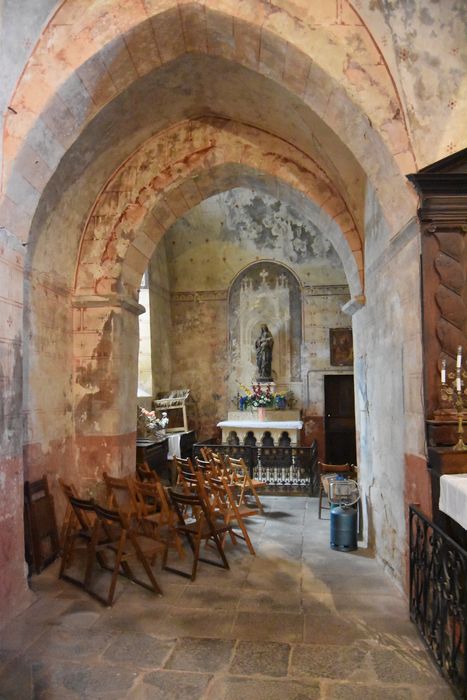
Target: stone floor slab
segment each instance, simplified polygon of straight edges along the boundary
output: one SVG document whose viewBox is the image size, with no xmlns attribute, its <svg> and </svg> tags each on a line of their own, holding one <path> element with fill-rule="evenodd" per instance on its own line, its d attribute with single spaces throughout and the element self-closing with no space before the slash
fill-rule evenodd
<svg viewBox="0 0 467 700">
<path fill-rule="evenodd" d="M 318 700 L 320 696 L 320 687 L 318 682 L 309 681 L 303 682 L 291 680 L 261 680 L 233 677 L 229 677 L 216 681 L 205 700 Z"/>
<path fill-rule="evenodd" d="M 233 626 L 232 633 L 233 637 L 241 640 L 262 641 L 274 641 L 290 643 L 303 641 L 303 616 L 299 614 L 289 613 L 239 612 Z"/>
<path fill-rule="evenodd" d="M 144 684 L 151 687 L 151 693 L 146 696 L 152 700 L 201 700 L 211 677 L 211 675 L 162 670 L 149 673 L 144 676 Z"/>
<path fill-rule="evenodd" d="M 287 676 L 290 650 L 290 645 L 281 643 L 271 642 L 258 642 L 240 641 L 236 647 L 234 656 L 230 668 L 230 673 L 234 675 L 258 675 L 274 677 L 280 677 Z"/>
<path fill-rule="evenodd" d="M 381 700 L 449 700 L 453 695 L 433 664 L 408 616 L 407 600 L 384 574 L 377 562 L 360 550 L 350 553 L 335 552 L 329 548 L 329 520 L 317 520 L 316 499 L 267 497 L 265 518 L 251 518 L 248 526 L 257 554 L 250 555 L 242 542 L 237 546 L 225 542 L 231 570 L 201 564 L 195 583 L 162 569 L 159 560 L 153 569 L 164 593 L 161 597 L 121 578 L 113 608 L 103 607 L 77 587 L 57 579 L 59 560 L 31 582 L 38 600 L 0 633 L 0 700 L 158 700 L 273 700 L 344 699 Z M 108 575 L 96 573 L 96 581 L 108 588 Z"/>
<path fill-rule="evenodd" d="M 135 633 L 121 633 L 112 643 L 103 654 L 103 658 L 108 661 L 115 662 L 119 662 L 123 665 L 138 668 L 156 668 L 162 666 L 175 645 L 175 641 L 164 641 L 147 634 Z"/>
<path fill-rule="evenodd" d="M 199 639 L 183 638 L 178 640 L 173 652 L 165 665 L 166 668 L 175 670 L 214 673 L 224 670 L 229 665 L 235 643 L 234 640 L 216 639 Z"/>
</svg>

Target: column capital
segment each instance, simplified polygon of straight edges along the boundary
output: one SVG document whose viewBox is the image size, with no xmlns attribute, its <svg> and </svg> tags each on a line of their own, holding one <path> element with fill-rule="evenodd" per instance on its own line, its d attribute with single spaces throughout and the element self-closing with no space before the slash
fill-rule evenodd
<svg viewBox="0 0 467 700">
<path fill-rule="evenodd" d="M 146 310 L 144 306 L 128 295 L 111 294 L 107 295 L 80 295 L 72 297 L 72 304 L 73 308 L 99 308 L 118 307 L 137 315 L 143 314 Z"/>
</svg>

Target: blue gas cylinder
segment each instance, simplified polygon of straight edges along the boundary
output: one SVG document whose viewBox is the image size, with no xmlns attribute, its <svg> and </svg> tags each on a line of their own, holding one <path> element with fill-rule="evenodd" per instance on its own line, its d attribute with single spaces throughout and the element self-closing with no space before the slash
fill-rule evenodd
<svg viewBox="0 0 467 700">
<path fill-rule="evenodd" d="M 332 549 L 343 551 L 351 551 L 357 549 L 357 506 L 352 506 L 344 507 L 335 505 L 331 508 L 330 519 L 330 545 Z"/>
</svg>

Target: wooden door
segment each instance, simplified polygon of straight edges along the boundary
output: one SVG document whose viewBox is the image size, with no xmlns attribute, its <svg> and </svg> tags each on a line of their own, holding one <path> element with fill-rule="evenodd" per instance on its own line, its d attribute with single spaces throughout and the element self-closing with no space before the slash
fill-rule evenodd
<svg viewBox="0 0 467 700">
<path fill-rule="evenodd" d="M 355 411 L 354 406 L 354 383 L 352 375 L 325 375 L 324 379 L 325 399 L 325 429 L 326 463 L 356 463 Z"/>
</svg>

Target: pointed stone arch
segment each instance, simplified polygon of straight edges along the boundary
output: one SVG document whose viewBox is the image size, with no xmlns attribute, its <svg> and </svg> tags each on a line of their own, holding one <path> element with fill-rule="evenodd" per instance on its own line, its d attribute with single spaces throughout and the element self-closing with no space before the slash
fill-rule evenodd
<svg viewBox="0 0 467 700">
<path fill-rule="evenodd" d="M 181 3 L 171 0 L 149 3 L 131 0 L 114 13 L 110 4 L 68 0 L 62 3 L 44 31 L 17 86 L 5 124 L 2 211 L 4 224 L 22 240 L 27 238 L 32 217 L 43 190 L 65 152 L 99 111 L 136 80 L 187 53 L 206 54 L 238 63 L 285 87 L 327 124 L 361 164 L 377 191 L 391 225 L 396 232 L 413 214 L 413 202 L 399 173 L 415 168 L 400 100 L 382 55 L 362 21 L 346 0 L 324 8 L 321 0 L 298 0 L 293 14 L 285 0 L 271 4 L 259 0 L 243 3 L 232 0 L 210 0 Z M 349 46 L 358 39 L 359 49 L 350 62 Z"/>
<path fill-rule="evenodd" d="M 322 233 L 330 239 L 341 258 L 353 297 L 361 298 L 363 291 L 363 259 L 362 238 L 344 201 L 321 169 L 308 157 L 280 139 L 250 126 L 218 119 L 200 119 L 185 122 L 169 129 L 148 141 L 115 172 L 98 197 L 83 233 L 75 279 L 75 296 L 124 293 L 135 299 L 141 279 L 158 241 L 174 221 L 209 196 L 254 179 L 256 186 L 279 185 L 287 198 L 300 196 L 314 205 L 313 217 L 319 217 Z"/>
</svg>

